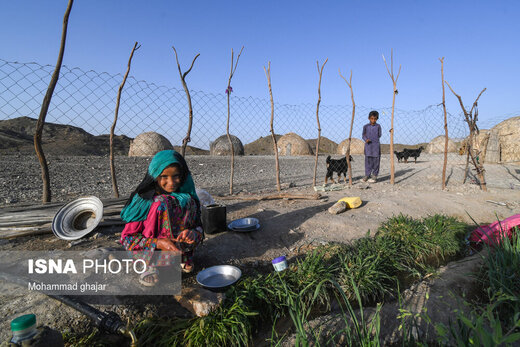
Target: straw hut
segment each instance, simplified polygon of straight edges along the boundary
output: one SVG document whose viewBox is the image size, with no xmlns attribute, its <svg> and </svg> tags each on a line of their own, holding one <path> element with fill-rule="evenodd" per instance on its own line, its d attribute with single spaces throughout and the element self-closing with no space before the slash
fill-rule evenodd
<svg viewBox="0 0 520 347">
<path fill-rule="evenodd" d="M 353 138 L 351 140 L 350 154 L 353 155 L 360 154 L 364 154 L 364 143 L 361 139 Z M 346 155 L 348 144 L 348 139 L 345 139 L 338 145 L 337 150 L 337 154 Z"/>
<path fill-rule="evenodd" d="M 496 125 L 490 130 L 488 142 L 486 148 L 486 163 L 495 163 L 516 162 L 520 162 L 520 116 L 517 116 L 504 121 Z"/>
<path fill-rule="evenodd" d="M 138 135 L 135 139 L 131 141 L 128 156 L 132 157 L 137 156 L 154 156 L 158 152 L 164 150 L 169 150 L 173 149 L 173 147 L 169 140 L 163 136 L 155 132 L 146 132 Z"/>
<path fill-rule="evenodd" d="M 280 155 L 289 156 L 313 155 L 313 151 L 309 144 L 300 136 L 294 133 L 288 133 L 283 136 L 277 141 L 278 152 Z"/>
<path fill-rule="evenodd" d="M 427 146 L 425 152 L 429 154 L 435 154 L 444 153 L 445 147 L 445 137 L 444 135 L 440 135 L 431 140 Z M 449 138 L 448 139 L 448 152 L 457 152 L 457 146 L 455 142 Z"/>
<path fill-rule="evenodd" d="M 231 154 L 231 150 L 229 141 L 227 135 L 222 135 L 214 141 L 210 143 L 210 155 L 225 156 Z M 230 135 L 233 145 L 234 155 L 244 155 L 244 147 L 240 139 L 234 135 Z"/>
</svg>

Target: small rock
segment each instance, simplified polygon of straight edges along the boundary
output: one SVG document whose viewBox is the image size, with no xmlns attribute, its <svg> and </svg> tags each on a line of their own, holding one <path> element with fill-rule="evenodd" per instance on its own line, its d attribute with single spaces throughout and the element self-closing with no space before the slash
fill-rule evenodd
<svg viewBox="0 0 520 347">
<path fill-rule="evenodd" d="M 282 189 L 286 189 L 296 187 L 296 184 L 294 182 L 291 182 L 287 183 L 282 183 L 281 186 Z"/>
<path fill-rule="evenodd" d="M 335 215 L 343 212 L 347 209 L 347 205 L 344 201 L 340 201 L 336 203 L 328 209 L 328 212 Z"/>
<path fill-rule="evenodd" d="M 76 240 L 69 242 L 68 248 L 71 248 L 72 247 L 86 242 L 86 240 L 82 239 L 78 240 Z"/>
<path fill-rule="evenodd" d="M 102 237 L 102 234 L 98 232 L 94 234 L 94 236 L 93 234 L 91 238 L 94 239 L 98 239 L 101 235 Z"/>
<path fill-rule="evenodd" d="M 266 210 L 262 208 L 260 208 L 256 210 L 258 211 L 256 212 L 263 212 Z"/>
<path fill-rule="evenodd" d="M 199 317 L 207 316 L 211 312 L 217 308 L 225 298 L 225 294 L 221 293 L 217 293 L 201 288 L 183 288 L 181 294 L 173 297 L 185 308 L 194 314 Z"/>
<path fill-rule="evenodd" d="M 101 247 L 95 249 L 89 250 L 82 253 L 85 257 L 89 258 L 93 258 L 104 259 L 109 258 L 111 252 L 117 251 L 115 250 L 117 249 L 110 247 Z"/>
<path fill-rule="evenodd" d="M 297 234 L 297 232 L 295 230 L 291 229 L 289 230 L 289 234 Z"/>
</svg>

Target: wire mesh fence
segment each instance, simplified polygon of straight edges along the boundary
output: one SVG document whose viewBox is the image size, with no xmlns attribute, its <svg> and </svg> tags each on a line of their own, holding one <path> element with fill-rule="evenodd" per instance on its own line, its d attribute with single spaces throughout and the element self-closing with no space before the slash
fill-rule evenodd
<svg viewBox="0 0 520 347">
<path fill-rule="evenodd" d="M 124 77 L 120 74 L 101 73 L 63 66 L 46 119 L 47 124 L 43 134 L 44 149 L 50 154 L 87 155 L 106 155 L 108 151 L 108 136 L 113 120 L 118 87 Z M 188 109 L 185 92 L 181 89 L 157 85 L 129 77 L 122 93 L 118 122 L 116 128 L 116 154 L 127 156 L 133 139 L 144 132 L 156 132 L 163 136 L 174 146 L 180 146 L 188 128 Z M 35 63 L 10 62 L 0 59 L 0 152 L 5 153 L 33 151 L 32 138 L 36 121 L 54 66 Z M 394 136 L 395 150 L 399 152 L 406 148 L 423 148 L 419 160 L 433 162 L 435 167 L 442 167 L 444 144 L 444 118 L 442 105 L 431 105 L 421 110 L 408 110 L 396 109 L 394 115 Z M 238 137 L 243 145 L 245 155 L 269 155 L 273 153 L 270 137 L 270 101 L 266 99 L 231 95 L 230 133 Z M 194 115 L 189 154 L 210 154 L 213 142 L 226 133 L 227 104 L 225 91 L 220 94 L 191 91 Z M 316 104 L 312 102 L 298 105 L 275 103 L 274 127 L 276 134 L 294 133 L 307 140 L 308 146 L 299 139 L 290 139 L 288 148 L 279 148 L 281 153 L 289 148 L 290 155 L 311 154 L 315 149 L 315 140 L 317 136 L 316 113 Z M 350 105 L 321 105 L 319 112 L 322 132 L 320 151 L 339 157 L 345 152 L 341 142 L 348 138 L 352 109 Z M 449 151 L 449 165 L 464 165 L 466 158 L 464 154 L 464 139 L 469 135 L 468 127 L 461 113 L 448 113 Z M 391 107 L 377 108 L 380 115 L 382 153 L 381 170 L 389 170 L 389 163 L 390 121 Z M 368 122 L 368 114 L 373 108 L 357 105 L 352 137 L 360 139 L 363 126 Z M 363 155 L 362 146 L 353 144 L 352 150 L 354 155 Z M 503 147 L 499 152 L 518 152 L 520 149 Z M 485 126 L 490 127 L 498 123 L 488 119 Z M 227 147 L 226 137 L 222 146 Z"/>
</svg>

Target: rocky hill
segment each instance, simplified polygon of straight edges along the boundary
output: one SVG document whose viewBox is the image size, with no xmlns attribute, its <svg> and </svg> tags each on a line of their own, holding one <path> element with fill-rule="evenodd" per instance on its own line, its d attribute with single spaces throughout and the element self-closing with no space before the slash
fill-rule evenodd
<svg viewBox="0 0 520 347">
<path fill-rule="evenodd" d="M 273 147 L 273 143 L 271 135 L 267 135 L 245 145 L 244 146 L 244 155 L 274 155 Z M 275 135 L 277 141 L 283 135 Z"/>
<path fill-rule="evenodd" d="M 95 136 L 78 127 L 67 125 L 51 123 L 46 123 L 43 128 L 42 141 L 44 152 L 51 155 L 105 155 L 109 153 L 109 134 Z M 37 120 L 29 117 L 20 117 L 12 119 L 0 121 L 0 153 L 4 154 L 13 153 L 29 153 L 34 152 L 33 138 L 36 127 Z M 114 148 L 116 155 L 127 155 L 131 139 L 123 135 L 115 136 Z"/>
<path fill-rule="evenodd" d="M 45 154 L 56 155 L 72 155 L 81 156 L 92 155 L 97 156 L 109 154 L 109 134 L 99 135 L 95 136 L 78 127 L 68 125 L 52 123 L 45 123 L 42 134 L 42 141 Z M 20 117 L 6 120 L 0 120 L 0 154 L 11 154 L 16 153 L 25 154 L 34 153 L 34 149 L 33 138 L 36 127 L 37 120 L 30 117 Z M 133 139 L 124 135 L 115 135 L 114 140 L 114 149 L 116 155 L 128 155 L 130 143 Z M 187 145 L 186 154 L 193 155 L 202 155 L 209 154 L 210 151 Z M 174 146 L 174 149 L 180 151 L 181 146 Z"/>
<path fill-rule="evenodd" d="M 320 140 L 320 148 L 319 153 L 330 154 L 335 154 L 337 150 L 338 144 L 335 142 L 331 140 L 326 137 L 321 137 Z M 306 141 L 311 147 L 314 153 L 316 153 L 316 146 L 317 138 L 313 139 L 307 139 Z"/>
</svg>

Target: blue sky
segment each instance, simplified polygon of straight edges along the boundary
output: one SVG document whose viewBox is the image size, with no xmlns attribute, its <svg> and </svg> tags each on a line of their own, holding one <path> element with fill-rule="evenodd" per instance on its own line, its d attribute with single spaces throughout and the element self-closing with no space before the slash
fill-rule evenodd
<svg viewBox="0 0 520 347">
<path fill-rule="evenodd" d="M 197 1 L 152 1 L 76 0 L 71 12 L 64 65 L 101 72 L 120 73 L 125 71 L 127 59 L 134 42 L 138 41 L 143 45 L 134 58 L 131 74 L 139 80 L 181 88 L 171 44 L 177 47 L 183 67 L 187 67 L 196 53 L 201 54 L 188 78 L 188 88 L 213 93 L 224 93 L 229 72 L 230 50 L 245 46 L 237 72 L 232 83 L 236 95 L 269 98 L 263 67 L 270 60 L 275 101 L 288 104 L 315 103 L 317 99 L 317 79 L 316 60 L 330 59 L 324 70 L 322 84 L 322 103 L 330 105 L 351 103 L 347 87 L 337 74 L 340 67 L 344 75 L 352 69 L 356 104 L 368 107 L 388 107 L 392 100 L 392 86 L 381 57 L 384 53 L 388 60 L 393 47 L 395 67 L 403 65 L 398 84 L 397 108 L 415 110 L 441 102 L 440 57 L 445 56 L 445 78 L 463 98 L 466 104 L 470 104 L 483 87 L 488 87 L 479 104 L 481 120 L 502 118 L 520 111 L 519 19 L 520 3 L 516 1 Z M 62 21 L 67 1 L 2 1 L 0 13 L 0 59 L 45 64 L 56 64 Z M 461 110 L 453 95 L 447 90 L 447 106 L 453 114 Z"/>
</svg>

